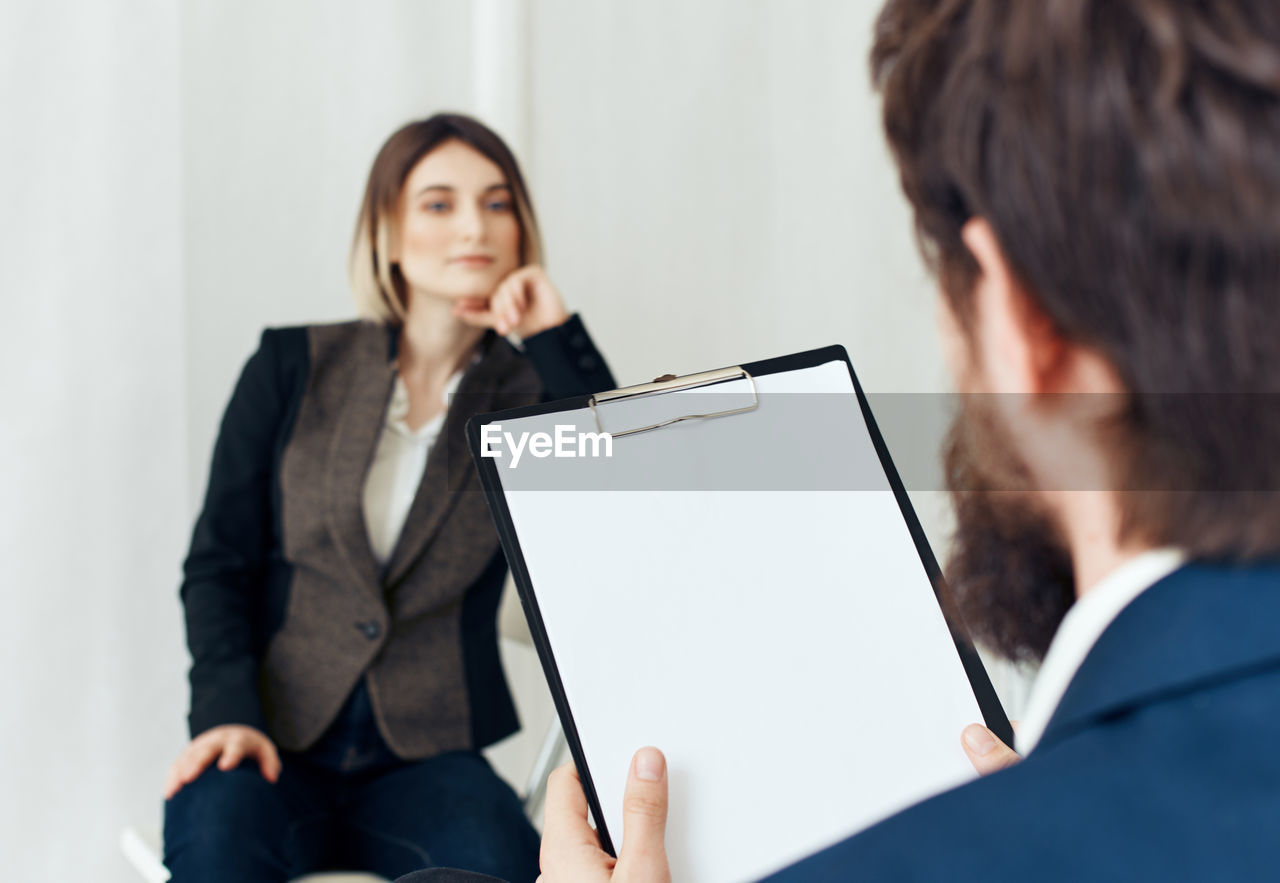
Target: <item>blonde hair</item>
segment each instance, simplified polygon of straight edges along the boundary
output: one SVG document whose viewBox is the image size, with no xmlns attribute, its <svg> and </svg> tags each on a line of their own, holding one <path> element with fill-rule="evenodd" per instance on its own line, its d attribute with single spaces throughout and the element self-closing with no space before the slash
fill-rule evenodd
<svg viewBox="0 0 1280 883">
<path fill-rule="evenodd" d="M 360 316 L 387 324 L 402 324 L 406 315 L 406 288 L 398 268 L 386 259 L 398 220 L 396 212 L 406 179 L 419 160 L 444 142 L 460 140 L 499 166 L 512 193 L 520 235 L 520 264 L 543 263 L 541 239 L 532 203 L 515 157 L 502 139 L 479 121 L 463 114 L 445 113 L 407 124 L 392 134 L 382 146 L 370 170 L 357 221 L 348 264 L 349 280 Z"/>
</svg>

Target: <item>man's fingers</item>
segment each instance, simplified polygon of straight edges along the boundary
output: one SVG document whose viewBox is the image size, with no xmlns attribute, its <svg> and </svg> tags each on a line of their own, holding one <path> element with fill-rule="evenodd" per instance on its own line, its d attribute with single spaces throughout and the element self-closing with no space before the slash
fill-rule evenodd
<svg viewBox="0 0 1280 883">
<path fill-rule="evenodd" d="M 653 860 L 661 856 L 665 868 L 665 852 L 664 843 L 668 806 L 668 780 L 665 758 L 657 748 L 647 747 L 639 750 L 633 758 L 624 796 L 623 809 L 623 838 L 619 861 L 631 863 L 641 859 Z"/>
<path fill-rule="evenodd" d="M 987 728 L 978 724 L 970 724 L 962 733 L 962 745 L 969 759 L 979 774 L 986 775 L 1011 766 L 1021 760 L 1020 756 L 1002 742 Z"/>
<path fill-rule="evenodd" d="M 548 780 L 544 816 L 544 848 L 549 843 L 567 846 L 577 846 L 585 844 L 599 847 L 599 841 L 595 832 L 589 825 L 587 817 L 588 810 L 587 803 L 576 769 L 570 762 L 554 770 Z"/>
</svg>

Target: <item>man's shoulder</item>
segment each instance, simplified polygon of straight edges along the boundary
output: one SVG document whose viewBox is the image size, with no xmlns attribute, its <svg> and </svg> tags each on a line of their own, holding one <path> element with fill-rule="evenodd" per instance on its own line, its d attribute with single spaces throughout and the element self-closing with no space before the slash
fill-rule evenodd
<svg viewBox="0 0 1280 883">
<path fill-rule="evenodd" d="M 1089 879 L 1262 880 L 1274 877 L 1273 834 L 1280 829 L 1280 791 L 1270 784 L 1280 779 L 1280 762 L 1267 747 L 1280 737 L 1280 667 L 1271 667 L 1151 702 L 1064 738 L 1013 767 L 929 799 L 778 874 L 776 881 L 865 880 L 1061 881 Z"/>
<path fill-rule="evenodd" d="M 1032 794 L 1048 794 L 1055 784 L 1055 771 L 1029 760 L 1018 766 L 964 785 L 924 801 L 806 859 L 768 879 L 773 883 L 836 880 L 971 880 L 1038 879 L 1044 876 L 1028 871 L 1028 857 L 1043 853 L 1043 820 Z M 1040 824 L 1027 824 L 1038 817 Z"/>
</svg>

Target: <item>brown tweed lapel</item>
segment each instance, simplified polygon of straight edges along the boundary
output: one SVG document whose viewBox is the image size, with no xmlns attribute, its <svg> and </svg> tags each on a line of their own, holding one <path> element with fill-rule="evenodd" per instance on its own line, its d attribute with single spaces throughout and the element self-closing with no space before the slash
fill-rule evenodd
<svg viewBox="0 0 1280 883">
<path fill-rule="evenodd" d="M 466 421 L 473 415 L 501 408 L 502 386 L 514 369 L 519 367 L 517 354 L 504 339 L 490 339 L 484 357 L 465 374 L 450 404 L 441 435 L 432 450 L 402 533 L 389 561 L 384 580 L 386 586 L 396 585 L 420 557 L 463 492 L 476 485 L 475 469 L 467 447 L 464 430 Z"/>
<path fill-rule="evenodd" d="M 382 326 L 370 325 L 363 329 L 354 346 L 351 372 L 328 454 L 326 471 L 328 500 L 327 510 L 331 532 L 336 545 L 351 567 L 359 583 L 382 599 L 377 563 L 371 548 L 363 513 L 363 492 L 365 480 L 381 434 L 394 379 L 394 370 L 389 361 L 387 330 Z"/>
</svg>

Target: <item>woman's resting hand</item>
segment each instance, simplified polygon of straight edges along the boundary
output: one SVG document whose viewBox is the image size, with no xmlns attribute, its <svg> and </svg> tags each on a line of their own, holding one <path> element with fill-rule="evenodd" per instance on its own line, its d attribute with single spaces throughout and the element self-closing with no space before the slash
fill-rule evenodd
<svg viewBox="0 0 1280 883">
<path fill-rule="evenodd" d="M 515 334 L 524 339 L 564 323 L 569 317 L 560 295 L 541 266 L 527 265 L 506 276 L 489 297 L 465 297 L 458 300 L 454 307 L 454 315 L 468 324 L 479 327 L 492 328 L 502 335 Z"/>
<path fill-rule="evenodd" d="M 273 784 L 281 773 L 281 763 L 277 749 L 268 736 L 253 727 L 235 724 L 229 724 L 214 727 L 200 734 L 190 742 L 171 766 L 165 783 L 164 796 L 166 800 L 170 799 L 185 785 L 195 780 L 216 759 L 218 768 L 224 771 L 234 769 L 246 758 L 255 759 L 264 778 Z"/>
</svg>

